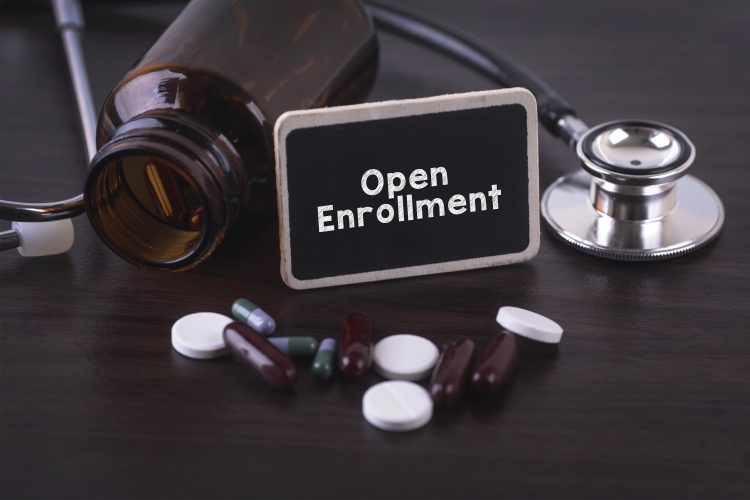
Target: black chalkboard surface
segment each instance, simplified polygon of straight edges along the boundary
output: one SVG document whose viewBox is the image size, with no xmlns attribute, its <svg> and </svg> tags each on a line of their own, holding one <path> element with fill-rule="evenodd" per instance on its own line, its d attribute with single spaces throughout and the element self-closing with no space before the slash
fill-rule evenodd
<svg viewBox="0 0 750 500">
<path fill-rule="evenodd" d="M 276 122 L 276 159 L 282 277 L 289 287 L 302 289 L 494 266 L 527 260 L 536 255 L 539 245 L 538 167 L 536 102 L 530 92 L 523 89 L 505 89 L 400 101 L 393 101 L 286 113 Z"/>
</svg>

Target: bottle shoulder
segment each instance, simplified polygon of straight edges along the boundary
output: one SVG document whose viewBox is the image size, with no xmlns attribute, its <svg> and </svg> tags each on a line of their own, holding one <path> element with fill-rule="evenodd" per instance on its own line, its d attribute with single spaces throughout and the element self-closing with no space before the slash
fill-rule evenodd
<svg viewBox="0 0 750 500">
<path fill-rule="evenodd" d="M 231 136 L 252 130 L 270 133 L 272 126 L 263 110 L 249 93 L 218 75 L 205 71 L 177 65 L 144 65 L 131 70 L 110 93 L 105 102 L 100 115 L 97 134 L 97 141 L 99 145 L 107 141 L 117 127 L 137 117 L 167 111 L 174 111 L 183 113 L 224 135 Z"/>
</svg>

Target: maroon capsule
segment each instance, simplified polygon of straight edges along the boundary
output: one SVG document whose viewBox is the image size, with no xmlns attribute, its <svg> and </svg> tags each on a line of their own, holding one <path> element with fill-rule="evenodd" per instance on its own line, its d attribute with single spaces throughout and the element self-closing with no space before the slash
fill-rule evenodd
<svg viewBox="0 0 750 500">
<path fill-rule="evenodd" d="M 496 394 L 502 391 L 510 381 L 518 359 L 518 342 L 516 336 L 509 332 L 504 331 L 495 337 L 479 357 L 472 374 L 471 383 L 473 391 L 482 394 Z"/>
<path fill-rule="evenodd" d="M 468 337 L 458 337 L 445 346 L 439 358 L 430 382 L 429 389 L 434 404 L 438 406 L 449 406 L 455 404 L 463 393 L 466 382 L 470 374 L 470 370 L 474 355 L 474 344 Z"/>
<path fill-rule="evenodd" d="M 224 328 L 223 333 L 225 343 L 235 358 L 263 382 L 273 388 L 283 390 L 290 389 L 296 380 L 296 370 L 293 362 L 263 336 L 247 325 L 237 322 L 232 322 Z"/>
<path fill-rule="evenodd" d="M 341 372 L 346 376 L 352 378 L 361 376 L 370 368 L 372 352 L 372 326 L 368 317 L 361 313 L 351 313 L 344 321 L 341 331 L 339 346 L 339 367 Z"/>
</svg>

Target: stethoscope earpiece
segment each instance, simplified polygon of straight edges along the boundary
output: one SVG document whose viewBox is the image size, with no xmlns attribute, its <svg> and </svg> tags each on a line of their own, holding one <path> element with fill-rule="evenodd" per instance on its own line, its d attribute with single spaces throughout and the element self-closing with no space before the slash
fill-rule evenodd
<svg viewBox="0 0 750 500">
<path fill-rule="evenodd" d="M 695 147 L 682 132 L 665 124 L 643 120 L 624 120 L 604 123 L 587 130 L 577 138 L 576 151 L 584 171 L 561 177 L 545 191 L 541 204 L 542 214 L 549 227 L 561 240 L 586 253 L 610 259 L 639 261 L 671 258 L 696 250 L 716 237 L 724 223 L 724 211 L 721 201 L 712 189 L 696 178 L 685 174 L 695 158 Z"/>
</svg>

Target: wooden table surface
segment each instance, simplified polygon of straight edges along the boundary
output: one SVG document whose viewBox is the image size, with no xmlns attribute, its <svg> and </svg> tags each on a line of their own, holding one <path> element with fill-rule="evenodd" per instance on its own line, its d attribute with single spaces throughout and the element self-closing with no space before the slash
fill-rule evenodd
<svg viewBox="0 0 750 500">
<path fill-rule="evenodd" d="M 68 255 L 27 260 L 10 251 L 0 256 L 1 358 L 0 471 L 3 497 L 91 498 L 316 497 L 638 497 L 709 498 L 750 497 L 750 194 L 750 97 L 750 6 L 747 2 L 423 1 L 408 2 L 413 8 L 467 30 L 491 46 L 505 50 L 558 88 L 590 123 L 624 117 L 642 117 L 668 122 L 686 131 L 699 150 L 693 172 L 720 193 L 728 216 L 722 237 L 709 248 L 677 260 L 654 263 L 617 263 L 586 256 L 562 245 L 544 230 L 539 257 L 524 265 L 304 292 L 287 289 L 280 279 L 276 230 L 223 251 L 207 264 L 192 272 L 168 274 L 137 268 L 123 262 L 98 241 L 85 218 L 76 219 L 76 244 Z M 183 314 L 203 310 L 226 313 L 237 296 L 248 296 L 274 315 L 284 335 L 336 335 L 343 315 L 360 309 L 372 317 L 378 337 L 394 332 L 412 332 L 442 343 L 457 335 L 469 335 L 482 347 L 498 328 L 493 318 L 499 305 L 517 305 L 554 317 L 567 330 L 558 352 L 525 351 L 510 393 L 489 401 L 466 398 L 455 410 L 437 412 L 430 426 L 409 434 L 387 434 L 370 427 L 361 416 L 361 395 L 378 377 L 352 382 L 315 383 L 305 366 L 293 394 L 277 393 L 259 386 L 232 360 L 201 362 L 183 358 L 170 347 L 170 325 Z M 20 10 L 6 4 L 0 32 L 0 196 L 43 201 L 79 192 L 84 178 L 83 150 L 60 44 L 47 9 Z M 85 44 L 97 104 L 175 15 L 176 6 L 118 5 L 88 7 L 90 27 Z M 489 84 L 441 58 L 389 37 L 382 38 L 382 65 L 371 100 L 420 96 L 490 88 Z M 566 147 L 544 134 L 540 144 L 541 187 L 578 165 Z"/>
</svg>

